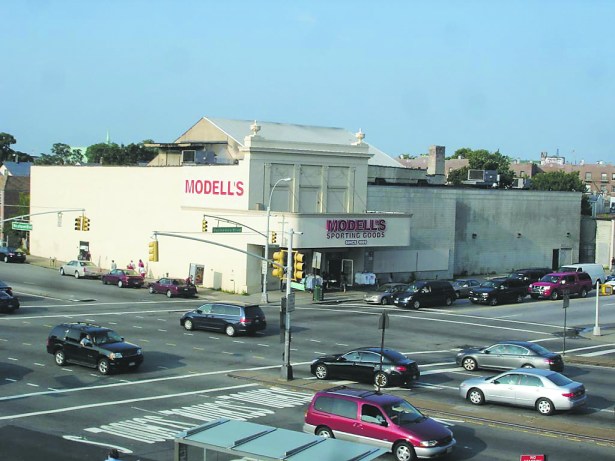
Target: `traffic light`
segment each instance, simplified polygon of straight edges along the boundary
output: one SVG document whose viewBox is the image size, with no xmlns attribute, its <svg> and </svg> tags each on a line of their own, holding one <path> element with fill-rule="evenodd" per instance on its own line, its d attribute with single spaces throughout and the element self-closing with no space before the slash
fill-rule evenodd
<svg viewBox="0 0 615 461">
<path fill-rule="evenodd" d="M 271 242 L 272 244 L 276 244 L 277 242 L 277 233 L 274 231 L 272 231 L 271 236 Z"/>
<path fill-rule="evenodd" d="M 202 222 L 202 232 L 207 232 L 208 224 L 206 219 L 203 219 Z"/>
<path fill-rule="evenodd" d="M 80 216 L 75 218 L 75 224 L 74 229 L 80 231 L 82 230 L 82 217 Z"/>
<path fill-rule="evenodd" d="M 159 260 L 159 249 L 158 242 L 159 241 L 156 240 L 149 242 L 149 261 L 156 262 L 160 261 Z"/>
<path fill-rule="evenodd" d="M 285 250 L 281 250 L 273 253 L 273 257 L 274 265 L 273 264 L 272 274 L 274 277 L 283 278 L 284 276 L 284 270 L 285 262 L 287 251 Z"/>
<path fill-rule="evenodd" d="M 84 216 L 82 218 L 82 230 L 85 231 L 89 231 L 90 229 L 90 219 Z"/>
<path fill-rule="evenodd" d="M 297 251 L 293 251 L 293 269 L 292 278 L 295 280 L 300 280 L 303 278 L 304 268 L 304 261 L 305 255 Z"/>
</svg>

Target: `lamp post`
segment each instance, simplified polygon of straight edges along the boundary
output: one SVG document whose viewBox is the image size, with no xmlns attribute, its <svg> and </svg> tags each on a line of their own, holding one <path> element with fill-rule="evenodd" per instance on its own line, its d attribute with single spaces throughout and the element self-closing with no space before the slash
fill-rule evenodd
<svg viewBox="0 0 615 461">
<path fill-rule="evenodd" d="M 281 182 L 289 182 L 293 178 L 287 177 L 289 178 L 282 178 L 278 179 L 271 189 L 270 193 L 267 207 L 266 222 L 266 233 L 265 252 L 264 257 L 269 261 L 269 243 L 271 203 L 273 193 L 277 185 Z M 268 303 L 267 283 L 267 279 L 268 261 L 264 261 L 262 268 L 262 297 L 261 301 L 264 303 Z"/>
</svg>

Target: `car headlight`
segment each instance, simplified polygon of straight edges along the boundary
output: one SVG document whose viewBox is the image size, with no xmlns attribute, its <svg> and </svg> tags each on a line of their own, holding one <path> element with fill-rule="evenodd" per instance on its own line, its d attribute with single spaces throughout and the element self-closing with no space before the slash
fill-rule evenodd
<svg viewBox="0 0 615 461">
<path fill-rule="evenodd" d="M 436 440 L 430 440 L 426 441 L 422 441 L 418 444 L 422 447 L 433 447 L 437 445 L 438 441 Z"/>
<path fill-rule="evenodd" d="M 111 353 L 109 357 L 112 360 L 121 359 L 123 357 L 121 353 L 117 352 L 113 353 Z"/>
<path fill-rule="evenodd" d="M 484 298 L 486 298 L 490 295 L 487 293 L 483 293 L 480 295 Z"/>
<path fill-rule="evenodd" d="M 137 349 L 137 355 L 142 355 L 142 349 Z"/>
</svg>

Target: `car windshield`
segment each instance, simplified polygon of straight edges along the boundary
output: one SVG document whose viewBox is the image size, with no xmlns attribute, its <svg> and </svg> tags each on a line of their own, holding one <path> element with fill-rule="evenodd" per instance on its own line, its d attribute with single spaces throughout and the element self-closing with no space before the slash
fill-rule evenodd
<svg viewBox="0 0 615 461">
<path fill-rule="evenodd" d="M 5 291 L 1 291 L 0 289 L 0 299 L 11 299 L 11 296 Z"/>
<path fill-rule="evenodd" d="M 185 280 L 179 279 L 173 279 L 171 282 L 172 285 L 178 286 L 182 286 L 186 285 L 186 284 Z"/>
<path fill-rule="evenodd" d="M 384 353 L 384 357 L 388 358 L 392 363 L 397 363 L 405 361 L 407 361 L 407 358 L 402 354 L 397 351 L 393 350 L 387 350 L 385 349 Z"/>
<path fill-rule="evenodd" d="M 563 386 L 571 384 L 573 381 L 568 378 L 565 376 L 559 373 L 554 373 L 552 374 L 547 376 L 547 379 L 554 383 L 555 385 L 559 386 Z"/>
<path fill-rule="evenodd" d="M 114 343 L 123 341 L 120 335 L 114 331 L 108 330 L 109 331 L 104 331 L 96 333 L 93 337 L 93 342 L 98 345 Z"/>
<path fill-rule="evenodd" d="M 85 266 L 90 267 L 95 266 L 95 264 L 91 262 L 87 261 L 83 261 L 79 263 L 82 265 L 80 266 Z"/>
<path fill-rule="evenodd" d="M 490 281 L 485 281 L 481 283 L 480 287 L 485 288 L 497 288 L 500 284 L 501 286 L 501 282 L 496 282 L 492 281 L 488 280 Z"/>
<path fill-rule="evenodd" d="M 393 285 L 389 284 L 385 284 L 380 286 L 374 291 L 379 292 L 390 292 L 394 287 Z"/>
<path fill-rule="evenodd" d="M 128 269 L 124 270 L 124 272 L 126 275 L 139 275 L 135 270 L 131 270 Z"/>
<path fill-rule="evenodd" d="M 541 282 L 553 283 L 557 283 L 560 279 L 562 277 L 555 275 L 547 274 L 540 279 Z"/>
<path fill-rule="evenodd" d="M 413 283 L 407 287 L 406 290 L 408 292 L 416 292 L 420 290 L 424 285 L 424 283 Z"/>
<path fill-rule="evenodd" d="M 392 421 L 398 425 L 402 425 L 406 424 L 419 422 L 426 418 L 420 411 L 405 400 L 400 400 L 389 405 L 383 406 L 384 411 Z"/>
</svg>

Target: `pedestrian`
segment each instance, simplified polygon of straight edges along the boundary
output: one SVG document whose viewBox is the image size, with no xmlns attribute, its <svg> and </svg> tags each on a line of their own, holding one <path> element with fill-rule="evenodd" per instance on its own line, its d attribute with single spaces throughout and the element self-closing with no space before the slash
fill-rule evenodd
<svg viewBox="0 0 615 461">
<path fill-rule="evenodd" d="M 139 259 L 138 266 L 138 270 L 140 275 L 144 278 L 146 273 L 144 262 L 143 263 L 142 259 Z"/>
<path fill-rule="evenodd" d="M 346 274 L 342 271 L 340 274 L 340 281 L 343 292 L 346 292 L 347 281 L 346 280 Z"/>
<path fill-rule="evenodd" d="M 111 270 L 113 270 L 117 269 L 117 265 L 113 259 L 111 262 Z"/>
<path fill-rule="evenodd" d="M 120 461 L 120 457 L 119 452 L 118 450 L 114 448 L 115 449 L 111 449 L 105 461 Z"/>
<path fill-rule="evenodd" d="M 127 264 L 127 269 L 133 270 L 135 269 L 135 265 L 132 259 L 128 265 Z"/>
<path fill-rule="evenodd" d="M 611 260 L 611 270 L 614 271 L 615 271 L 615 255 Z"/>
<path fill-rule="evenodd" d="M 388 280 L 389 283 L 392 283 L 393 281 L 393 274 L 391 273 L 389 273 Z"/>
</svg>

